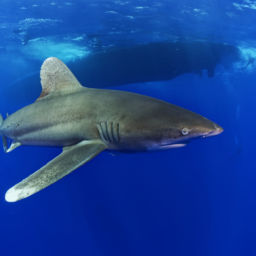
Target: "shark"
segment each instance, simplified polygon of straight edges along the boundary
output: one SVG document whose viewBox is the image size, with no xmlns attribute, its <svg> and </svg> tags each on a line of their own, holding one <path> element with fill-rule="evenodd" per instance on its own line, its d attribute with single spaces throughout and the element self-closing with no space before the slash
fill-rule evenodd
<svg viewBox="0 0 256 256">
<path fill-rule="evenodd" d="M 3 139 L 4 152 L 8 153 L 22 145 L 51 146 L 62 147 L 62 152 L 52 160 L 38 170 L 9 189 L 5 195 L 5 201 L 10 202 L 15 202 L 30 196 L 54 183 L 81 166 L 105 150 L 115 150 L 127 152 L 133 152 L 165 149 L 183 147 L 192 139 L 212 136 L 220 134 L 223 130 L 221 126 L 198 114 L 167 102 L 147 96 L 119 90 L 100 89 L 90 88 L 82 86 L 67 66 L 60 60 L 54 57 L 49 57 L 42 64 L 40 74 L 42 90 L 40 95 L 35 102 L 20 109 L 4 119 L 0 116 L 0 134 Z"/>
</svg>

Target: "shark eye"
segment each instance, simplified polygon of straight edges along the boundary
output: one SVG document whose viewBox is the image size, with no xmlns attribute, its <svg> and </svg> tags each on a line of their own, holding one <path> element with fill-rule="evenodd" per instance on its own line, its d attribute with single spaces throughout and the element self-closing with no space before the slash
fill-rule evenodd
<svg viewBox="0 0 256 256">
<path fill-rule="evenodd" d="M 189 129 L 187 128 L 183 128 L 181 131 L 182 135 L 184 135 L 184 136 L 189 134 Z"/>
</svg>

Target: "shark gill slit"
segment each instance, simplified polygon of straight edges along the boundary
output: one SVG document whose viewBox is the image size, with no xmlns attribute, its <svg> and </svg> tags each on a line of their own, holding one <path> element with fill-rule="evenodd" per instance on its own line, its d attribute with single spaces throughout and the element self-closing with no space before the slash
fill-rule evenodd
<svg viewBox="0 0 256 256">
<path fill-rule="evenodd" d="M 101 124 L 101 122 L 98 124 L 97 125 L 98 131 L 101 139 L 102 139 L 103 142 L 106 142 L 106 140 L 104 136 Z"/>
<path fill-rule="evenodd" d="M 106 122 L 100 122 L 99 126 L 100 136 L 101 134 L 101 139 L 106 143 L 110 142 L 109 139 L 109 137 L 107 135 L 107 127 Z"/>
<path fill-rule="evenodd" d="M 119 143 L 120 139 L 119 128 L 119 123 L 110 122 L 104 121 L 106 122 L 100 122 L 97 126 L 99 133 L 99 134 L 101 138 L 104 142 L 113 143 Z"/>
<path fill-rule="evenodd" d="M 119 123 L 110 122 L 111 139 L 111 142 L 114 143 L 118 144 L 120 140 L 119 131 Z"/>
<path fill-rule="evenodd" d="M 105 123 L 105 129 L 107 138 L 110 143 L 112 142 L 111 137 L 109 131 L 109 126 L 107 121 L 103 122 Z"/>
<path fill-rule="evenodd" d="M 111 138 L 112 142 L 117 142 L 115 141 L 114 132 L 114 126 L 113 122 L 110 122 L 110 130 Z"/>
<path fill-rule="evenodd" d="M 116 127 L 115 131 L 117 132 L 114 133 L 114 137 L 117 143 L 121 142 L 120 141 L 120 139 L 119 126 L 120 128 L 119 123 L 116 123 Z"/>
</svg>

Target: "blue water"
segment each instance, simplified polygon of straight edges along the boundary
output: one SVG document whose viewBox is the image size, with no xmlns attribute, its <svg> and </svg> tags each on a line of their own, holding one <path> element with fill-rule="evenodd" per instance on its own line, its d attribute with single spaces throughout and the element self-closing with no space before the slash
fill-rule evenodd
<svg viewBox="0 0 256 256">
<path fill-rule="evenodd" d="M 98 68 L 99 73 L 97 82 L 90 81 L 93 87 L 100 87 L 101 74 L 104 87 L 136 92 L 162 99 L 197 112 L 218 123 L 225 129 L 219 136 L 193 141 L 183 148 L 158 152 L 127 154 L 104 152 L 78 170 L 43 191 L 17 203 L 7 203 L 4 199 L 5 192 L 12 186 L 38 169 L 58 154 L 61 149 L 37 147 L 20 147 L 9 154 L 1 153 L 0 190 L 0 255 L 53 256 L 57 255 L 88 256 L 124 255 L 221 256 L 256 256 L 256 169 L 254 144 L 255 140 L 256 50 L 255 38 L 256 4 L 254 0 L 212 1 L 167 0 L 157 1 L 143 0 L 133 1 L 129 0 L 103 1 L 98 0 L 76 1 L 44 0 L 14 1 L 2 0 L 0 7 L 0 62 L 1 68 L 0 105 L 2 114 L 11 113 L 36 99 L 40 92 L 39 69 L 43 60 L 50 56 L 56 56 L 75 69 L 77 76 L 83 79 L 82 83 L 88 86 L 82 70 L 86 68 L 75 64 L 97 53 L 107 53 L 115 49 L 132 49 L 138 45 L 149 45 L 161 42 L 179 42 L 207 44 L 229 45 L 237 49 L 239 57 L 219 60 L 214 64 L 214 74 L 210 76 L 206 66 L 199 72 L 193 71 L 198 62 L 210 63 L 216 54 L 209 49 L 206 54 L 195 57 L 196 63 L 191 58 L 191 46 L 181 53 L 184 58 L 193 62 L 181 64 L 182 72 L 169 79 L 163 78 L 159 67 L 161 60 L 156 59 L 156 78 L 153 82 L 144 75 L 142 83 L 138 74 L 147 71 L 143 65 L 139 67 L 140 73 L 118 79 L 119 83 L 112 77 L 106 82 L 105 69 Z M 128 68 L 127 60 L 120 57 L 120 69 Z M 109 65 L 115 65 L 110 53 Z M 179 63 L 178 58 L 171 63 Z"/>
</svg>

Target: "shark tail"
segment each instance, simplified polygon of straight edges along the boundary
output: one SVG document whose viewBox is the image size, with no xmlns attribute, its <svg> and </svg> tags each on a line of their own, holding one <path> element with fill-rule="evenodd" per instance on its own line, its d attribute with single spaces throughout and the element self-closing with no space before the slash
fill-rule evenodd
<svg viewBox="0 0 256 256">
<path fill-rule="evenodd" d="M 7 152 L 8 147 L 8 143 L 7 138 L 6 136 L 2 134 L 1 129 L 2 123 L 3 125 L 4 120 L 1 114 L 0 115 L 0 134 L 2 137 L 3 144 L 4 152 Z"/>
</svg>

